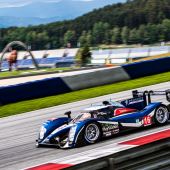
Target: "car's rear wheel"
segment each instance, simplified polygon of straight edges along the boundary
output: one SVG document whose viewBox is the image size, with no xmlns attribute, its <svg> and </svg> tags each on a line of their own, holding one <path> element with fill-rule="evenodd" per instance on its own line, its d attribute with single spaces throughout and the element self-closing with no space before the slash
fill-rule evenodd
<svg viewBox="0 0 170 170">
<path fill-rule="evenodd" d="M 169 113 L 168 108 L 164 105 L 160 105 L 155 111 L 154 120 L 155 118 L 155 123 L 159 125 L 162 125 L 168 122 L 169 117 Z"/>
</svg>

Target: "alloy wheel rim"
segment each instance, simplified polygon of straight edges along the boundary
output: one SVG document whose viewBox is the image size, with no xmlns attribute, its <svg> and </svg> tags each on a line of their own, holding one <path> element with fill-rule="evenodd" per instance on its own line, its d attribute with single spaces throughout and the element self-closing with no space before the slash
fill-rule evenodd
<svg viewBox="0 0 170 170">
<path fill-rule="evenodd" d="M 93 124 L 89 124 L 86 128 L 85 137 L 87 141 L 92 142 L 96 141 L 98 139 L 100 131 L 99 133 L 99 129 L 97 125 Z"/>
<path fill-rule="evenodd" d="M 157 110 L 156 114 L 156 118 L 159 123 L 165 123 L 167 119 L 168 115 L 168 110 L 165 108 L 161 107 Z"/>
</svg>

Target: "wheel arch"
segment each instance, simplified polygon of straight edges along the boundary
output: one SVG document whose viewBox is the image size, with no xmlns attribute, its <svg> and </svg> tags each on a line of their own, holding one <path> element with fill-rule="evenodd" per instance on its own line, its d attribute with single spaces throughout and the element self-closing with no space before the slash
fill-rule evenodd
<svg viewBox="0 0 170 170">
<path fill-rule="evenodd" d="M 101 134 L 103 134 L 102 127 L 100 123 L 96 120 L 90 120 L 92 119 L 88 120 L 81 125 L 81 127 L 79 127 L 79 131 L 77 133 L 75 140 L 75 146 L 78 147 L 81 145 L 85 145 L 86 143 L 82 140 L 85 140 L 83 138 L 83 134 L 85 129 L 87 125 L 94 123 L 98 125 L 99 129 Z"/>
</svg>

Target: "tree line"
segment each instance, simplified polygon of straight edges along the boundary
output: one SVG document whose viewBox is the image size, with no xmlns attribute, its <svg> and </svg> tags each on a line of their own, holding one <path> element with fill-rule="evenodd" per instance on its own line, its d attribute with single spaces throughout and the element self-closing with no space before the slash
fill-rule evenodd
<svg viewBox="0 0 170 170">
<path fill-rule="evenodd" d="M 86 45 L 91 46 L 95 46 L 101 44 L 150 44 L 158 42 L 166 41 L 170 41 L 170 20 L 166 19 L 160 24 L 154 24 L 140 25 L 139 28 L 135 28 L 131 29 L 126 26 L 122 27 L 117 27 L 111 28 L 111 26 L 107 23 L 99 22 L 94 24 L 92 30 L 86 31 L 82 31 L 81 35 L 78 38 L 76 35 L 76 31 L 72 30 L 68 30 L 63 36 L 57 39 L 52 36 L 51 37 L 49 36 L 47 31 L 43 31 L 40 33 L 35 32 L 37 31 L 31 31 L 27 33 L 21 32 L 24 31 L 20 28 L 16 29 L 18 31 L 9 30 L 7 34 L 2 38 L 1 37 L 1 42 L 0 44 L 1 50 L 3 49 L 5 44 L 12 41 L 17 40 L 19 40 L 25 42 L 29 45 L 31 45 L 32 49 L 47 49 L 65 47 L 69 44 L 73 47 L 81 47 Z"/>
<path fill-rule="evenodd" d="M 103 8 L 94 11 L 77 18 L 74 20 L 60 22 L 56 22 L 49 24 L 36 26 L 22 27 L 18 28 L 14 27 L 4 29 L 0 29 L 0 51 L 4 48 L 6 44 L 12 41 L 22 41 L 31 46 L 31 50 L 52 49 L 70 46 L 73 47 L 79 47 L 87 45 L 90 46 L 95 46 L 101 44 L 138 44 L 136 43 L 145 44 L 151 44 L 157 42 L 170 41 L 170 0 L 128 0 L 125 4 L 120 3 L 113 5 L 109 5 Z"/>
<path fill-rule="evenodd" d="M 170 20 L 166 19 L 160 24 L 154 24 L 140 25 L 139 28 L 135 28 L 131 29 L 126 26 L 125 26 L 121 28 L 119 27 L 111 28 L 108 23 L 104 23 L 100 22 L 95 24 L 92 30 L 87 32 L 83 31 L 81 36 L 79 37 L 79 41 L 81 45 L 89 44 L 91 46 L 101 44 L 140 44 L 152 44 L 158 42 L 166 41 L 170 41 Z"/>
</svg>

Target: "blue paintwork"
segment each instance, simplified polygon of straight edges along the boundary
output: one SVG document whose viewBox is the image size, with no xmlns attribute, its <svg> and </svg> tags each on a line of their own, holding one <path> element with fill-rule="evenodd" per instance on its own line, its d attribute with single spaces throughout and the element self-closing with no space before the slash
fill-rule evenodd
<svg viewBox="0 0 170 170">
<path fill-rule="evenodd" d="M 155 109 L 162 104 L 160 103 L 162 102 L 154 102 L 156 103 L 151 103 L 146 106 L 143 110 L 133 113 L 126 114 L 115 117 L 108 119 L 97 119 L 93 118 L 84 120 L 79 122 L 73 123 L 75 124 L 65 123 L 71 121 L 71 119 L 64 117 L 65 118 L 60 118 L 53 120 L 54 121 L 49 120 L 44 123 L 43 124 L 44 128 L 48 129 L 47 130 L 43 139 L 43 140 L 39 141 L 42 145 L 45 140 L 46 142 L 46 138 L 49 141 L 54 138 L 58 136 L 67 132 L 70 133 L 70 128 L 77 126 L 74 134 L 74 138 L 70 143 L 69 136 L 68 134 L 68 139 L 69 146 L 70 148 L 75 147 L 77 140 L 78 137 L 83 128 L 88 124 L 95 121 L 95 122 L 99 121 L 101 122 L 103 121 L 125 123 L 136 123 L 137 120 L 141 121 L 143 117 L 149 115 Z"/>
<path fill-rule="evenodd" d="M 44 122 L 42 126 L 47 130 L 45 134 L 44 133 L 44 138 L 40 141 L 42 141 L 49 135 L 57 128 L 61 126 L 66 122 L 70 121 L 70 119 L 66 117 L 60 117 L 62 118 L 57 118 L 52 120 L 48 120 L 45 122 Z"/>
<path fill-rule="evenodd" d="M 121 104 L 128 108 L 133 108 L 139 110 L 141 110 L 145 108 L 146 106 L 146 101 L 142 98 L 144 97 L 139 97 L 137 98 L 133 98 L 120 101 Z M 135 101 L 137 102 L 134 102 Z"/>
<path fill-rule="evenodd" d="M 156 108 L 161 105 L 161 102 L 156 102 L 158 103 L 152 103 L 147 106 L 141 111 L 135 113 L 122 115 L 120 116 L 111 118 L 110 120 L 122 123 L 135 123 L 136 121 L 136 119 L 140 119 L 145 116 L 146 116 L 150 113 Z"/>
</svg>

